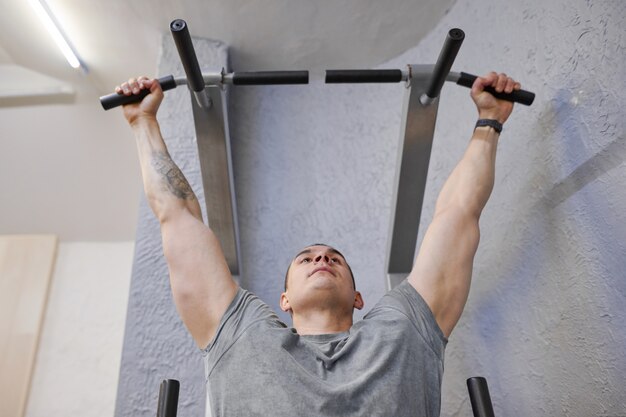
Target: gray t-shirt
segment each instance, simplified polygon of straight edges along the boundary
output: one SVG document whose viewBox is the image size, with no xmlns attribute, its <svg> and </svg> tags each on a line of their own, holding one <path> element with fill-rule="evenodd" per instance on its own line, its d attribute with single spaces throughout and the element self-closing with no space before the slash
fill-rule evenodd
<svg viewBox="0 0 626 417">
<path fill-rule="evenodd" d="M 408 282 L 404 282 L 384 296 L 364 318 L 354 324 L 348 332 L 322 335 L 299 335 L 295 329 L 287 327 L 266 304 L 248 291 L 240 289 L 221 320 L 215 338 L 203 352 L 207 380 L 208 400 L 212 417 L 238 417 L 251 416 L 276 417 L 321 416 L 352 417 L 360 416 L 375 417 L 439 416 L 444 352 L 447 341 L 437 324 L 432 313 L 424 300 Z"/>
</svg>

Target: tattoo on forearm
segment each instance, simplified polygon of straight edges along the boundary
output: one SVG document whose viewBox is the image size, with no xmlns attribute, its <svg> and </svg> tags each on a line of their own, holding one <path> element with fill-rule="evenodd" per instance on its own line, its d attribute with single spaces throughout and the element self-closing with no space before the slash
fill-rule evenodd
<svg viewBox="0 0 626 417">
<path fill-rule="evenodd" d="M 180 169 L 175 164 L 166 152 L 159 151 L 153 153 L 152 165 L 157 172 L 162 175 L 167 189 L 178 198 L 188 200 L 194 200 L 196 197 L 192 189 Z"/>
</svg>

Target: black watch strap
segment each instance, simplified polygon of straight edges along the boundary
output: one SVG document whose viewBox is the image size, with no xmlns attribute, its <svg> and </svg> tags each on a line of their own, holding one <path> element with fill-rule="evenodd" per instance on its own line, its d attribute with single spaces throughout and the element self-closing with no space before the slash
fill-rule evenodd
<svg viewBox="0 0 626 417">
<path fill-rule="evenodd" d="M 474 128 L 478 127 L 487 126 L 494 128 L 494 129 L 497 133 L 501 133 L 503 126 L 501 123 L 496 120 L 492 119 L 479 119 L 476 124 Z"/>
</svg>

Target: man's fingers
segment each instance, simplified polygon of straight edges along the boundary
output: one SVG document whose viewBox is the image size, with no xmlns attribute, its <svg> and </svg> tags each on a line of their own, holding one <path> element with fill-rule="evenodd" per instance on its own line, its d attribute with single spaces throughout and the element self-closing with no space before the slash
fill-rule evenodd
<svg viewBox="0 0 626 417">
<path fill-rule="evenodd" d="M 509 94 L 513 92 L 513 90 L 515 83 L 513 79 L 509 77 L 510 78 L 507 78 L 506 84 L 504 90 L 505 93 Z"/>
<path fill-rule="evenodd" d="M 498 79 L 498 74 L 492 71 L 483 77 L 477 77 L 472 87 L 472 93 L 477 94 L 481 93 L 484 89 L 486 87 L 490 86 L 494 86 Z"/>
<path fill-rule="evenodd" d="M 115 87 L 115 92 L 119 94 L 123 94 L 127 96 L 134 94 L 139 94 L 141 90 L 147 89 L 151 89 L 154 81 L 145 76 L 141 76 L 137 78 L 131 78 L 127 81 L 118 86 Z"/>
<path fill-rule="evenodd" d="M 489 83 L 486 76 L 484 79 L 483 77 L 477 77 L 472 86 L 472 94 L 477 94 L 481 93 L 484 89 L 485 86 L 490 84 Z"/>
<path fill-rule="evenodd" d="M 138 78 L 138 82 L 140 89 L 144 89 L 145 88 L 150 89 L 153 80 L 151 80 L 147 77 L 145 76 L 141 76 Z"/>
<path fill-rule="evenodd" d="M 134 94 L 133 90 L 136 83 L 136 79 L 131 78 L 125 82 L 121 85 L 121 88 L 124 94 L 128 96 Z"/>
<path fill-rule="evenodd" d="M 124 95 L 128 96 L 132 94 L 132 92 L 129 82 L 125 82 L 121 85 L 121 89 Z"/>
<path fill-rule="evenodd" d="M 147 80 L 146 81 L 146 86 L 151 90 L 149 91 L 154 92 L 158 90 L 162 90 L 160 84 L 156 78 L 151 79 Z"/>
<path fill-rule="evenodd" d="M 478 77 L 473 87 L 474 93 L 480 93 L 487 87 L 491 87 L 498 92 L 510 93 L 521 89 L 521 84 L 504 73 L 491 72 L 483 77 Z"/>
<path fill-rule="evenodd" d="M 138 83 L 137 79 L 133 78 L 132 78 L 128 80 L 129 87 L 131 90 L 133 94 L 138 94 L 140 91 L 139 83 Z"/>
<path fill-rule="evenodd" d="M 508 77 L 503 73 L 502 73 L 498 75 L 494 88 L 495 88 L 496 92 L 500 93 L 503 92 L 507 84 L 507 81 Z"/>
</svg>

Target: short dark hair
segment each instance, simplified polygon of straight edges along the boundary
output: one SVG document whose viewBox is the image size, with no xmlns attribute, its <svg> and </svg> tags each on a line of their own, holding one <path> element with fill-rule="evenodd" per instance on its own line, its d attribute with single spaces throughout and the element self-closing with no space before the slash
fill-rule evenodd
<svg viewBox="0 0 626 417">
<path fill-rule="evenodd" d="M 354 290 L 356 290 L 356 288 L 354 276 L 353 272 L 344 255 L 336 249 L 333 247 L 327 244 L 323 243 L 315 243 L 307 246 L 305 247 L 320 246 L 325 246 L 332 249 L 339 255 L 344 259 L 349 270 L 353 285 Z M 285 275 L 284 286 L 284 291 L 287 291 L 288 281 L 288 276 L 292 262 L 291 262 L 290 262 L 287 270 Z"/>
</svg>

